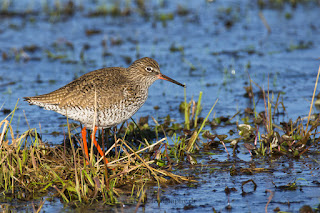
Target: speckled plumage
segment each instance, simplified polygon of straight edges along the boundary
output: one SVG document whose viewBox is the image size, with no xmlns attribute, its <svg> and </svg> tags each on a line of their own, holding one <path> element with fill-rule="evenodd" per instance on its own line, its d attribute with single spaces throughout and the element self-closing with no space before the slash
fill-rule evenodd
<svg viewBox="0 0 320 213">
<path fill-rule="evenodd" d="M 74 120 L 79 121 L 87 127 L 92 128 L 94 120 L 95 107 L 96 105 L 97 116 L 95 122 L 95 126 L 102 128 L 109 128 L 125 121 L 135 114 L 140 107 L 144 104 L 148 96 L 148 88 L 158 79 L 168 80 L 181 86 L 183 85 L 160 73 L 160 69 L 158 63 L 150 58 L 146 57 L 135 61 L 128 68 L 116 67 L 105 68 L 93 71 L 86 74 L 64 86 L 50 93 L 32 97 L 23 98 L 31 104 L 37 105 L 46 109 L 55 111 Z"/>
</svg>

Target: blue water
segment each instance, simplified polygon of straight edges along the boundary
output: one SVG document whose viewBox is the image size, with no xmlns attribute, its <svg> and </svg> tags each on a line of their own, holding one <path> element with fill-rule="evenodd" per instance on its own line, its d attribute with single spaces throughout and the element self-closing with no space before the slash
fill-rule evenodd
<svg viewBox="0 0 320 213">
<path fill-rule="evenodd" d="M 9 11 L 34 11 L 35 15 L 21 16 L 0 16 L 0 53 L 8 58 L 2 57 L 0 65 L 0 107 L 12 110 L 19 98 L 18 108 L 13 119 L 13 128 L 21 134 L 30 128 L 40 129 L 43 141 L 55 144 L 63 142 L 63 126 L 67 120 L 59 114 L 30 105 L 20 99 L 25 96 L 32 96 L 53 91 L 89 71 L 108 66 L 129 66 L 124 57 L 129 57 L 133 60 L 147 55 L 157 60 L 163 73 L 187 85 L 187 99 L 197 99 L 200 91 L 203 91 L 203 115 L 204 117 L 218 97 L 219 101 L 210 117 L 232 116 L 237 112 L 254 105 L 244 96 L 249 80 L 248 76 L 263 89 L 274 91 L 276 96 L 278 92 L 282 92 L 281 100 L 286 108 L 285 115 L 279 116 L 278 121 L 307 116 L 319 64 L 320 41 L 319 6 L 315 3 L 299 5 L 295 8 L 285 5 L 277 9 L 268 7 L 260 10 L 256 3 L 252 1 L 158 1 L 146 1 L 147 17 L 141 16 L 135 2 L 121 0 L 120 7 L 125 8 L 127 1 L 133 10 L 129 16 L 110 16 L 88 17 L 89 13 L 104 5 L 113 5 L 116 1 L 75 1 L 76 11 L 73 16 L 49 16 L 43 9 L 45 4 L 26 1 L 10 1 Z M 222 149 L 213 156 L 202 158 L 201 166 L 186 168 L 188 172 L 203 169 L 197 188 L 188 187 L 184 185 L 166 188 L 162 195 L 163 201 L 158 207 L 157 202 L 149 202 L 138 211 L 183 212 L 183 207 L 189 204 L 195 206 L 187 212 L 212 211 L 212 206 L 218 211 L 225 212 L 228 204 L 232 207 L 231 212 L 263 212 L 270 194 L 265 192 L 266 188 L 272 190 L 274 195 L 268 208 L 269 212 L 278 206 L 282 211 L 297 212 L 302 205 L 310 205 L 315 208 L 319 203 L 319 185 L 314 182 L 319 180 L 319 171 L 311 168 L 319 168 L 319 155 L 305 156 L 304 159 L 294 160 L 283 157 L 275 160 L 267 159 L 251 159 L 247 151 L 242 147 L 237 159 L 230 159 Z M 151 115 L 159 120 L 168 114 L 178 122 L 183 122 L 183 116 L 177 111 L 180 102 L 184 100 L 183 89 L 173 84 L 159 80 L 150 87 L 148 101 L 134 116 L 136 120 L 141 116 Z M 231 176 L 229 170 L 234 163 L 236 167 L 248 167 L 251 163 L 263 168 L 269 168 L 273 171 L 250 175 Z M 244 196 L 241 194 L 241 182 L 252 178 L 258 185 L 257 190 Z M 299 187 L 294 191 L 279 190 L 274 185 L 283 185 L 299 178 L 306 179 L 298 181 Z M 47 212 L 60 210 L 70 211 L 57 201 L 50 203 L 46 202 L 44 208 Z M 38 49 L 34 52 L 25 52 L 17 60 L 16 55 L 24 46 L 36 45 Z M 163 22 L 157 19 L 158 15 L 173 13 L 174 19 Z M 134 211 L 135 205 L 126 205 L 112 210 Z M 271 30 L 269 34 L 259 16 L 259 11 L 263 14 Z M 54 60 L 48 57 L 46 50 L 56 55 L 62 55 L 66 58 Z M 257 100 L 257 112 L 264 111 L 263 99 Z M 102 30 L 98 34 L 87 36 L 85 32 L 92 29 Z M 234 187 L 238 190 L 228 195 L 224 192 L 226 185 L 230 188 Z M 178 6 L 187 9 L 188 15 L 178 15 Z M 215 130 L 220 134 L 227 134 L 230 127 Z M 173 47 L 182 47 L 183 51 L 169 51 Z M 85 45 L 91 46 L 84 53 L 81 59 L 81 53 Z M 218 167 L 216 171 L 209 173 L 207 167 Z M 220 168 L 219 163 L 229 164 L 225 169 Z M 51 132 L 60 132 L 60 136 L 52 136 Z M 216 163 L 212 165 L 208 161 L 215 158 Z M 119 45 L 112 44 L 116 40 L 121 41 Z M 254 91 L 258 92 L 259 88 L 254 85 Z M 0 113 L 1 120 L 7 115 Z M 242 122 L 238 116 L 233 120 Z M 160 110 L 154 110 L 154 106 L 159 106 Z M 101 44 L 106 42 L 106 48 Z M 150 119 L 149 124 L 154 125 Z"/>
</svg>

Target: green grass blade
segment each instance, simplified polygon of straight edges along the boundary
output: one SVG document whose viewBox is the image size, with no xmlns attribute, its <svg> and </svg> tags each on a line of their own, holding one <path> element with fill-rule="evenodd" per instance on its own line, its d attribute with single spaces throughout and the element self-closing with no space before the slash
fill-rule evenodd
<svg viewBox="0 0 320 213">
<path fill-rule="evenodd" d="M 93 188 L 95 186 L 94 182 L 91 177 L 90 174 L 89 176 L 86 170 L 83 170 L 83 174 L 84 174 Z"/>
<path fill-rule="evenodd" d="M 184 107 L 185 123 L 185 128 L 189 130 L 190 129 L 190 125 L 188 124 L 190 124 L 189 117 L 189 111 L 188 113 L 189 109 L 188 104 L 186 98 L 186 88 L 184 88 Z"/>
<path fill-rule="evenodd" d="M 197 105 L 196 110 L 195 118 L 194 123 L 194 128 L 198 127 L 197 126 L 198 114 L 199 116 L 201 105 L 201 101 L 203 92 L 201 91 L 200 91 Z"/>
</svg>

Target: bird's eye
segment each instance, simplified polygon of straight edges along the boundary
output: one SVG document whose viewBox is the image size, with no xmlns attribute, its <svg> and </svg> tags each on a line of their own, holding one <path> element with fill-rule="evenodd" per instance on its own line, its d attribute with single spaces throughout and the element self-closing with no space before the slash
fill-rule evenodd
<svg viewBox="0 0 320 213">
<path fill-rule="evenodd" d="M 153 70 L 153 68 L 151 67 L 147 67 L 144 69 L 148 72 L 152 72 Z"/>
</svg>

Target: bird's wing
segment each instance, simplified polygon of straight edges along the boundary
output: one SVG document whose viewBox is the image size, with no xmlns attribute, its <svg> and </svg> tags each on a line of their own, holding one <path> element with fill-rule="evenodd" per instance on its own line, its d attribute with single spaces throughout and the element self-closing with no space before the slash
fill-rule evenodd
<svg viewBox="0 0 320 213">
<path fill-rule="evenodd" d="M 97 107 L 103 107 L 101 106 L 108 107 L 113 103 L 121 101 L 125 96 L 122 90 L 123 83 L 121 82 L 125 81 L 124 76 L 121 76 L 118 69 L 125 69 L 123 68 L 119 68 L 115 69 L 109 68 L 105 68 L 88 73 L 75 80 L 64 86 L 50 93 L 33 97 L 27 98 L 34 102 L 39 102 L 49 104 L 56 105 L 62 108 L 70 106 L 85 108 L 88 107 L 95 107 L 95 94 L 96 92 Z M 33 103 L 28 100 L 30 103 Z"/>
</svg>

